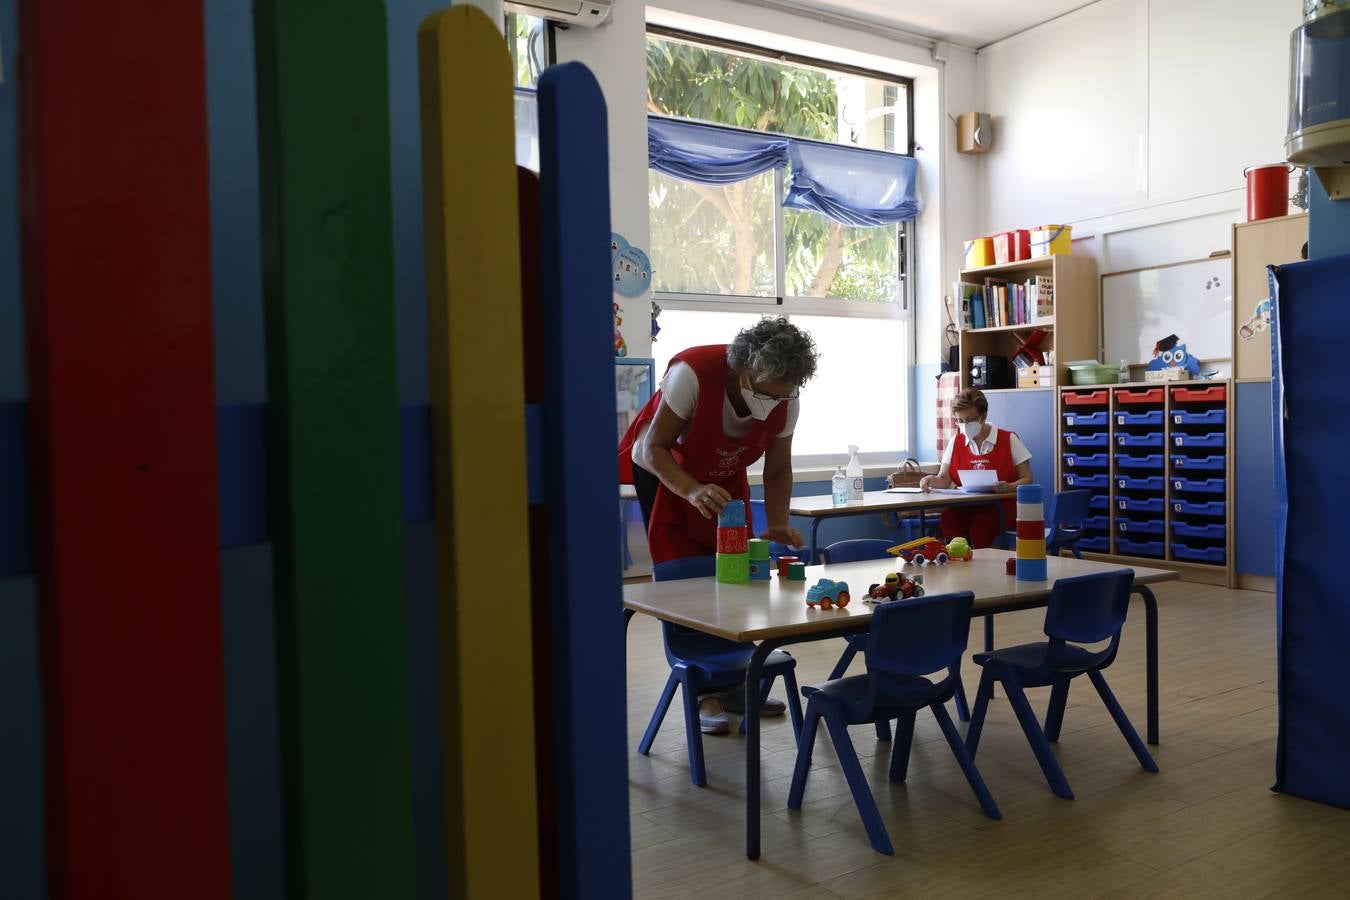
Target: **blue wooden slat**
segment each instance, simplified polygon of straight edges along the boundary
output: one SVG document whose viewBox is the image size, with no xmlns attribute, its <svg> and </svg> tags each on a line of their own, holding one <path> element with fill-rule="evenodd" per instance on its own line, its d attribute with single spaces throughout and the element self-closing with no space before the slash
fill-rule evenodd
<svg viewBox="0 0 1350 900">
<path fill-rule="evenodd" d="M 219 505 L 221 547 L 236 547 L 265 542 L 269 534 L 267 411 L 263 403 L 220 406 L 217 411 L 217 442 L 219 465 Z"/>
<path fill-rule="evenodd" d="M 1274 577 L 1276 564 L 1275 529 L 1274 437 L 1272 426 L 1272 383 L 1252 383 L 1236 384 L 1236 416 L 1234 440 L 1235 466 L 1234 484 L 1236 508 L 1233 512 L 1236 548 L 1234 563 L 1238 573 Z"/>
<path fill-rule="evenodd" d="M 565 898 L 626 898 L 632 894 L 628 832 L 626 700 L 620 549 L 612 534 L 617 465 L 612 405 L 595 399 L 615 396 L 608 241 L 610 235 L 606 106 L 597 83 L 585 65 L 570 63 L 549 68 L 540 80 L 540 256 L 546 389 L 543 414 L 551 594 L 557 858 L 560 870 L 559 895 Z M 609 711 L 604 717 L 588 714 L 597 708 Z"/>
</svg>

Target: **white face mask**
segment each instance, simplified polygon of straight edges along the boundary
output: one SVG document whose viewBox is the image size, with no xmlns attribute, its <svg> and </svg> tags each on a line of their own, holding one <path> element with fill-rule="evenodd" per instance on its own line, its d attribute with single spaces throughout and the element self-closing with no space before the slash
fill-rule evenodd
<svg viewBox="0 0 1350 900">
<path fill-rule="evenodd" d="M 961 430 L 970 441 L 974 442 L 984 427 L 982 422 L 978 421 L 961 423 Z"/>
<path fill-rule="evenodd" d="M 744 401 L 749 409 L 751 416 L 760 421 L 766 420 L 781 401 L 767 400 L 757 396 L 750 389 L 742 387 L 741 391 Z"/>
</svg>

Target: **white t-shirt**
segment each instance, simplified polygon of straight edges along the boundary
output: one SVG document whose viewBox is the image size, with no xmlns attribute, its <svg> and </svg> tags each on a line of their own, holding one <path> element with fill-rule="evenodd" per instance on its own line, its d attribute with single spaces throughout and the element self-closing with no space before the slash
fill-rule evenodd
<svg viewBox="0 0 1350 900">
<path fill-rule="evenodd" d="M 993 451 L 999 430 L 991 425 L 987 437 L 978 447 L 963 433 L 959 433 L 954 440 L 949 441 L 945 449 L 942 464 L 950 466 L 952 459 L 954 446 L 957 440 L 965 440 L 977 455 L 986 455 Z M 1014 465 L 1019 465 L 1031 459 L 1031 455 L 1020 438 L 1015 433 L 1009 432 L 1010 452 Z"/>
<path fill-rule="evenodd" d="M 697 374 L 686 363 L 676 362 L 669 367 L 660 385 L 663 403 L 687 423 L 691 423 L 698 400 L 699 382 Z M 726 394 L 722 392 L 723 429 L 726 435 L 733 439 L 743 437 L 748 431 L 753 420 L 752 416 L 739 417 Z M 793 434 L 799 413 L 799 400 L 781 401 L 787 404 L 785 425 L 777 437 L 787 437 Z M 638 462 L 639 442 L 634 441 L 632 458 Z M 687 424 L 684 433 L 689 430 Z"/>
</svg>

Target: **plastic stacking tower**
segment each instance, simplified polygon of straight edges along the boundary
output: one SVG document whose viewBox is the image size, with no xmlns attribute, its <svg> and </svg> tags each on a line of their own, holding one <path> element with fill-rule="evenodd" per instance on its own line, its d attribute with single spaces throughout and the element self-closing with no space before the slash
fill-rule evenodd
<svg viewBox="0 0 1350 900">
<path fill-rule="evenodd" d="M 769 581 L 773 564 L 770 558 L 770 541 L 756 538 L 748 540 L 749 572 L 750 581 Z"/>
<path fill-rule="evenodd" d="M 716 577 L 717 582 L 732 584 L 747 583 L 751 578 L 751 562 L 748 550 L 748 534 L 745 503 L 741 500 L 731 500 L 719 514 L 717 534 Z"/>
<path fill-rule="evenodd" d="M 1047 571 L 1043 491 L 1040 485 L 1022 485 L 1017 488 L 1016 578 L 1020 581 L 1046 581 L 1048 576 Z"/>
</svg>

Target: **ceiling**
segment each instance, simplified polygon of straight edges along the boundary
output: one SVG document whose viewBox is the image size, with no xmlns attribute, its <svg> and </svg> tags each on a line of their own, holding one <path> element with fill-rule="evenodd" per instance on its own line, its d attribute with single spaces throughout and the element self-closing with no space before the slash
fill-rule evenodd
<svg viewBox="0 0 1350 900">
<path fill-rule="evenodd" d="M 975 48 L 982 47 L 1089 4 L 1092 0 L 962 0 L 794 0 L 793 5 L 862 18 L 898 29 Z"/>
</svg>

